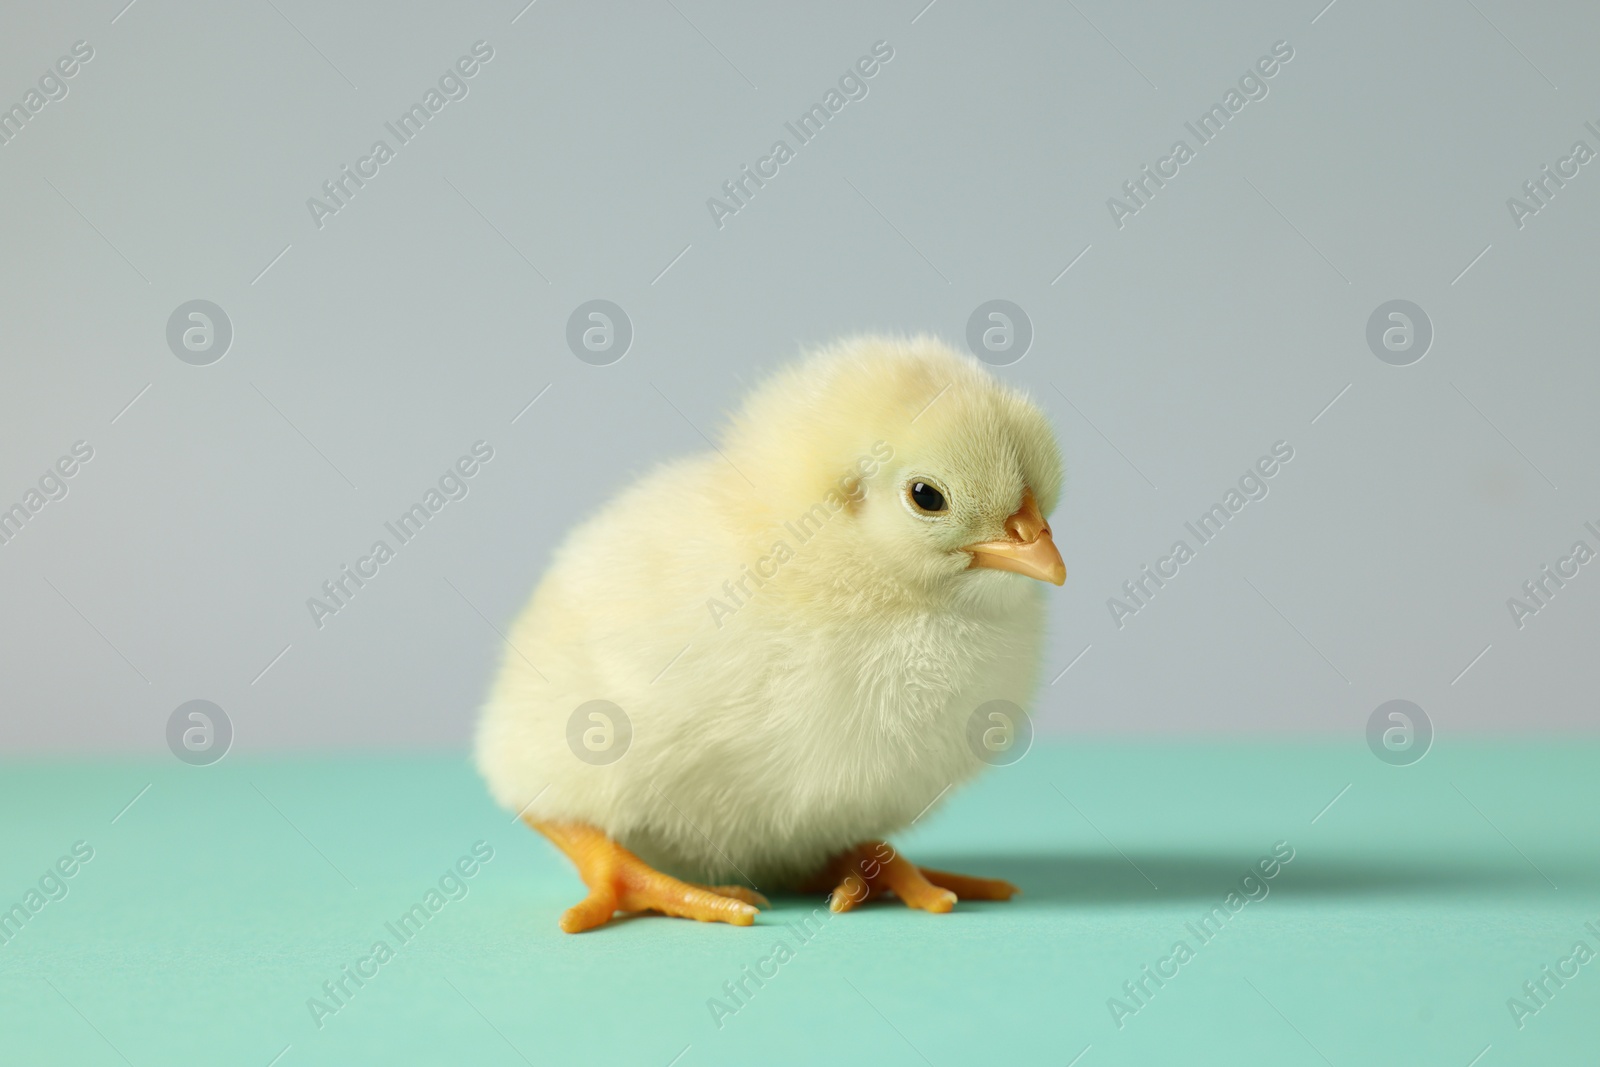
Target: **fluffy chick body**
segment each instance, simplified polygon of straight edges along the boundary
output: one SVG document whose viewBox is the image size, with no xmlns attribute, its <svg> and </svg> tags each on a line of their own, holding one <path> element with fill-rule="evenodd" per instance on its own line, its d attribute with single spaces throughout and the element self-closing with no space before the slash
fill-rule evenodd
<svg viewBox="0 0 1600 1067">
<path fill-rule="evenodd" d="M 643 477 L 570 534 L 508 638 L 511 645 L 481 718 L 476 759 L 497 803 L 540 821 L 581 822 L 600 828 L 653 866 L 699 882 L 749 880 L 762 889 L 798 886 L 847 848 L 900 830 L 984 766 L 967 742 L 969 720 L 977 706 L 999 698 L 1027 708 L 1035 687 L 1044 626 L 1043 585 L 1018 575 L 974 570 L 955 542 L 997 535 L 1023 492 L 1032 490 L 1047 515 L 1060 490 L 1060 460 L 1045 419 L 1026 399 L 935 341 L 864 339 L 830 350 L 779 375 L 750 397 L 717 451 L 668 463 Z M 567 737 L 575 710 L 594 699 L 613 702 L 632 723 L 625 753 L 607 765 L 580 759 Z M 929 528 L 900 497 L 906 478 L 929 471 L 960 487 L 959 533 Z"/>
</svg>

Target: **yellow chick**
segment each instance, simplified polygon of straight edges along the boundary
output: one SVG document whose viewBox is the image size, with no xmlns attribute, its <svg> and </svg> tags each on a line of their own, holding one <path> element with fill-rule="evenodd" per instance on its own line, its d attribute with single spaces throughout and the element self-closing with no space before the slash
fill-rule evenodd
<svg viewBox="0 0 1600 1067">
<path fill-rule="evenodd" d="M 986 765 L 966 741 L 973 710 L 996 699 L 1027 707 L 1036 686 L 1044 621 L 1043 582 L 1062 585 L 1066 571 L 1046 520 L 1062 489 L 1060 453 L 1043 412 L 972 359 L 931 340 L 869 337 L 838 344 L 779 373 L 749 396 L 713 451 L 669 462 L 644 476 L 570 534 L 513 630 L 476 737 L 476 762 L 495 800 L 545 835 L 573 861 L 590 894 L 560 920 L 568 933 L 599 927 L 620 911 L 648 911 L 749 926 L 766 889 L 830 889 L 835 912 L 887 891 L 914 908 L 947 913 L 959 898 L 1007 899 L 1017 891 L 1008 883 L 918 868 L 883 842 Z"/>
</svg>

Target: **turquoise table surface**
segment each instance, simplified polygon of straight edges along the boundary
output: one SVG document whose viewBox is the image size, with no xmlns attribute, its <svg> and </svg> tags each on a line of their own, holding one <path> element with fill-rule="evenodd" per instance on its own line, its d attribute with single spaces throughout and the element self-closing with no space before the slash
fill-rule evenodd
<svg viewBox="0 0 1600 1067">
<path fill-rule="evenodd" d="M 819 898 L 783 898 L 750 929 L 640 916 L 579 937 L 558 932 L 558 914 L 582 895 L 575 874 L 545 842 L 492 806 L 463 755 L 225 760 L 208 768 L 165 762 L 8 763 L 0 782 L 0 1062 L 7 1065 L 618 1064 L 990 1064 L 1555 1065 L 1600 1063 L 1600 743 L 1588 742 L 1442 741 L 1415 766 L 1386 766 L 1358 743 L 1046 743 L 953 796 L 895 844 L 922 864 L 1013 879 L 1026 894 L 1014 903 L 963 905 L 946 917 L 910 911 L 892 902 L 831 918 Z"/>
</svg>

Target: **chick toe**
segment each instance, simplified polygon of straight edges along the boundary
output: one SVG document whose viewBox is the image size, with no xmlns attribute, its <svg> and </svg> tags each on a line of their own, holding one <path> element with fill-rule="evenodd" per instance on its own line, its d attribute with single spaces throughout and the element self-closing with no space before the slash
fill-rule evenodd
<svg viewBox="0 0 1600 1067">
<path fill-rule="evenodd" d="M 888 887 L 909 907 L 936 913 L 947 913 L 952 910 L 958 898 L 955 892 L 938 886 L 928 880 L 920 869 L 902 857 L 896 855 L 883 865 L 883 877 Z"/>
<path fill-rule="evenodd" d="M 852 871 L 831 891 L 829 902 L 830 911 L 836 914 L 846 912 L 882 894 L 885 890 L 881 885 L 868 881 L 860 873 Z"/>
<path fill-rule="evenodd" d="M 738 886 L 713 888 L 689 884 L 658 871 L 600 830 L 586 824 L 545 822 L 528 819 L 529 824 L 556 844 L 573 863 L 590 892 L 586 899 L 565 912 L 559 926 L 566 933 L 580 933 L 608 923 L 616 912 L 655 911 L 677 917 L 744 926 L 753 925 L 758 903 L 767 904 L 765 896 Z"/>
<path fill-rule="evenodd" d="M 625 888 L 619 899 L 619 909 L 626 911 L 656 911 L 675 917 L 694 919 L 703 922 L 721 922 L 742 926 L 752 925 L 757 914 L 757 906 L 680 881 L 646 866 L 640 861 L 637 869 L 630 869 L 624 874 Z"/>
<path fill-rule="evenodd" d="M 958 898 L 973 900 L 1008 900 L 1022 892 L 1018 887 L 1004 880 L 975 877 L 920 867 L 920 871 L 926 880 L 934 885 L 954 892 Z"/>
<path fill-rule="evenodd" d="M 688 883 L 694 888 L 706 891 L 720 896 L 734 899 L 759 908 L 771 907 L 771 902 L 766 896 L 751 888 L 738 885 L 725 885 L 715 886 L 696 883 Z"/>
<path fill-rule="evenodd" d="M 567 933 L 580 933 L 607 923 L 617 911 L 617 901 L 615 893 L 605 888 L 592 890 L 586 899 L 565 912 L 560 921 L 560 928 Z"/>
</svg>

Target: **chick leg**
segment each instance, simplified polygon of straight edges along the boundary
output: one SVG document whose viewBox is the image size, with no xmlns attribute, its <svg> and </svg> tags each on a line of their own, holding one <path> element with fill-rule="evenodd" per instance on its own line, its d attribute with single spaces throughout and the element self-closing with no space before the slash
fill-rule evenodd
<svg viewBox="0 0 1600 1067">
<path fill-rule="evenodd" d="M 582 932 L 607 923 L 616 911 L 657 911 L 673 916 L 751 926 L 757 911 L 753 897 L 764 903 L 765 899 L 740 887 L 709 888 L 685 883 L 655 870 L 603 832 L 586 824 L 541 822 L 526 817 L 525 821 L 550 840 L 571 860 L 590 892 L 587 898 L 564 913 L 559 926 L 567 933 Z"/>
<path fill-rule="evenodd" d="M 1000 880 L 976 878 L 918 867 L 902 857 L 886 842 L 867 842 L 834 859 L 822 876 L 836 881 L 830 900 L 830 909 L 836 913 L 847 911 L 887 891 L 891 891 L 910 907 L 937 913 L 948 913 L 959 899 L 1005 900 L 1019 892 L 1015 886 Z"/>
</svg>

